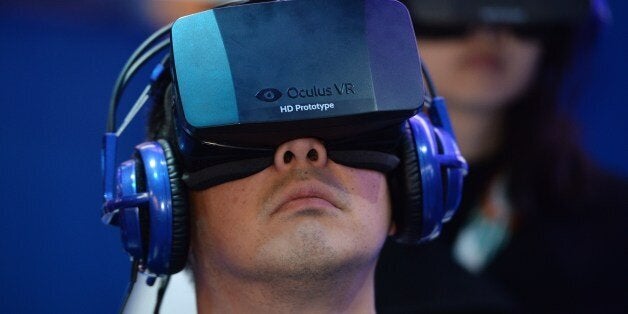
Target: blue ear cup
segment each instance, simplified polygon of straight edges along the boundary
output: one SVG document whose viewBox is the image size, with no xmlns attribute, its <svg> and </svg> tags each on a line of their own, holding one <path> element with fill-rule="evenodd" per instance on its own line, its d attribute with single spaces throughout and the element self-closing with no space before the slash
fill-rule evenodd
<svg viewBox="0 0 628 314">
<path fill-rule="evenodd" d="M 121 231 L 121 238 L 124 249 L 134 260 L 140 260 L 144 258 L 146 249 L 147 240 L 143 237 L 141 225 L 145 225 L 145 221 L 140 221 L 140 205 L 144 214 L 146 207 L 143 203 L 136 206 L 133 204 L 129 207 L 124 207 L 119 209 L 119 213 L 117 217 L 118 221 L 117 223 Z M 138 189 L 136 182 L 137 172 L 137 162 L 134 160 L 129 160 L 124 162 L 118 167 L 116 177 L 116 199 L 132 198 L 136 198 L 138 194 L 138 190 L 145 190 L 141 187 Z"/>
<path fill-rule="evenodd" d="M 437 127 L 433 130 L 442 153 L 436 156 L 441 168 L 444 191 L 443 202 L 443 208 L 444 214 L 442 220 L 445 222 L 449 221 L 455 213 L 460 203 L 462 195 L 463 179 L 468 170 L 468 166 L 465 160 L 460 156 L 462 156 L 456 142 L 451 133 L 442 128 Z"/>
<path fill-rule="evenodd" d="M 424 113 L 419 113 L 407 121 L 404 127 L 400 155 L 402 159 L 401 166 L 401 185 L 405 195 L 403 203 L 397 205 L 402 207 L 396 223 L 401 226 L 395 237 L 398 242 L 408 244 L 414 244 L 428 241 L 438 236 L 443 224 L 451 218 L 459 204 L 462 187 L 462 179 L 466 171 L 466 163 L 460 154 L 453 136 L 445 128 L 433 126 L 428 117 Z"/>
<path fill-rule="evenodd" d="M 137 145 L 134 159 L 124 162 L 118 167 L 117 173 L 116 200 L 127 199 L 132 206 L 126 207 L 122 204 L 119 217 L 123 246 L 128 253 L 151 273 L 158 275 L 175 273 L 181 270 L 185 265 L 188 252 L 189 238 L 188 219 L 189 221 L 187 198 L 173 154 L 169 144 L 164 140 L 159 140 L 155 142 L 147 142 Z"/>
</svg>

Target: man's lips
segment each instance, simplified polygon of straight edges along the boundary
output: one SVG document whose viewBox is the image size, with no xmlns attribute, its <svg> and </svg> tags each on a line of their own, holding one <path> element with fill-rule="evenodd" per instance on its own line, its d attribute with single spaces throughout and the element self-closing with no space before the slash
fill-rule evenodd
<svg viewBox="0 0 628 314">
<path fill-rule="evenodd" d="M 309 197 L 307 198 L 300 198 L 289 201 L 285 203 L 278 207 L 275 213 L 284 212 L 295 212 L 306 211 L 311 214 L 315 212 L 318 212 L 334 208 L 334 206 L 329 202 L 323 199 L 315 197 Z"/>
<path fill-rule="evenodd" d="M 330 188 L 322 187 L 317 184 L 313 185 L 310 184 L 306 185 L 301 185 L 291 188 L 284 193 L 281 193 L 276 206 L 271 213 L 271 215 L 281 212 L 307 210 L 313 210 L 340 209 L 337 201 L 330 189 Z"/>
<path fill-rule="evenodd" d="M 465 56 L 463 60 L 463 65 L 467 66 L 484 68 L 494 70 L 501 70 L 503 67 L 503 63 L 501 59 L 498 54 L 490 53 L 470 53 Z"/>
</svg>

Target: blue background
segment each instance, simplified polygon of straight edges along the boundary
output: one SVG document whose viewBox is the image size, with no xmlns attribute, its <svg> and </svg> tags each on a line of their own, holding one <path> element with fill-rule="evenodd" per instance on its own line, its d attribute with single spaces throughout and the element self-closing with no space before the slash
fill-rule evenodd
<svg viewBox="0 0 628 314">
<path fill-rule="evenodd" d="M 121 1 L 69 0 L 63 5 L 53 5 L 43 1 L 18 1 L 0 4 L 0 105 L 2 109 L 0 128 L 1 165 L 0 182 L 0 312 L 7 313 L 111 313 L 118 310 L 127 284 L 129 263 L 121 247 L 117 229 L 102 225 L 99 220 L 102 192 L 100 165 L 100 148 L 110 90 L 119 70 L 133 50 L 151 31 L 130 6 Z M 628 114 L 627 98 L 628 48 L 628 2 L 621 0 L 614 0 L 610 2 L 614 20 L 612 27 L 605 31 L 591 68 L 583 69 L 593 82 L 584 90 L 574 114 L 582 124 L 584 146 L 603 166 L 628 177 L 628 123 L 624 122 Z M 123 138 L 120 159 L 129 157 L 132 144 L 142 141 L 142 122 L 141 118 L 132 125 L 128 136 Z M 139 89 L 144 82 L 140 82 L 130 89 Z"/>
</svg>

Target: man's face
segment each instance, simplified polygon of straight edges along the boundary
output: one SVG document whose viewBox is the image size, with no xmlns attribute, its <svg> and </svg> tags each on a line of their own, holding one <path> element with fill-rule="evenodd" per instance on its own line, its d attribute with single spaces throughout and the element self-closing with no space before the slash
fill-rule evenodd
<svg viewBox="0 0 628 314">
<path fill-rule="evenodd" d="M 465 36 L 448 38 L 419 38 L 419 44 L 421 55 L 426 63 L 439 90 L 448 101 L 449 109 L 482 113 L 501 110 L 528 89 L 536 73 L 542 52 L 542 46 L 539 39 L 518 36 L 507 28 L 485 26 L 475 28 Z"/>
<path fill-rule="evenodd" d="M 391 213 L 389 196 L 385 175 L 376 171 L 352 168 L 340 165 L 328 159 L 324 146 L 316 139 L 299 139 L 282 144 L 276 151 L 273 165 L 254 175 L 190 194 L 193 216 L 192 246 L 197 268 L 201 267 L 211 275 L 221 272 L 242 278 L 272 280 L 282 275 L 292 279 L 328 276 L 338 272 L 366 265 L 374 265 L 384 241 L 391 228 Z"/>
</svg>

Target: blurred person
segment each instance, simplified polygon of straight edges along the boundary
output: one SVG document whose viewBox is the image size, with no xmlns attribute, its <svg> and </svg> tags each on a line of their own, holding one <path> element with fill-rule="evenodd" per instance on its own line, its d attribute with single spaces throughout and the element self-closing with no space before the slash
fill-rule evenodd
<svg viewBox="0 0 628 314">
<path fill-rule="evenodd" d="M 461 210 L 437 242 L 446 245 L 456 263 L 471 273 L 497 286 L 519 303 L 527 313 L 621 313 L 628 307 L 625 264 L 628 260 L 626 217 L 628 184 L 623 180 L 602 170 L 583 152 L 575 125 L 570 115 L 580 85 L 564 85 L 575 82 L 582 84 L 585 79 L 573 80 L 574 68 L 585 66 L 601 24 L 608 14 L 604 1 L 448 1 L 406 0 L 414 21 L 421 54 L 441 95 L 445 97 L 462 152 L 470 163 L 470 173 L 466 180 Z M 424 254 L 423 263 L 431 258 Z"/>
</svg>

